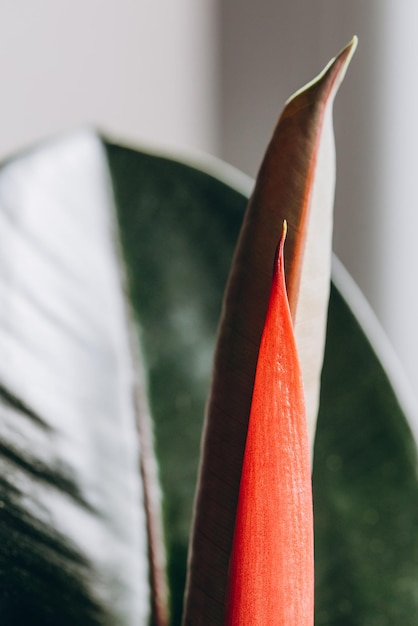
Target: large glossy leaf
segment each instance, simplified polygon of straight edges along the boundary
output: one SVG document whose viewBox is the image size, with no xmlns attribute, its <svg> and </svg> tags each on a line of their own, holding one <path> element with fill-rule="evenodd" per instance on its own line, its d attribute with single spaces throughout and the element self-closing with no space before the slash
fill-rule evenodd
<svg viewBox="0 0 418 626">
<path fill-rule="evenodd" d="M 181 163 L 115 146 L 108 146 L 109 160 L 113 177 L 137 318 L 141 320 L 143 348 L 148 366 L 150 401 L 154 417 L 157 449 L 161 468 L 174 622 L 179 625 L 193 492 L 199 453 L 200 432 L 210 374 L 211 358 L 224 285 L 250 187 L 249 183 L 237 185 L 235 176 L 206 164 L 204 173 Z M 414 417 L 400 384 L 393 384 L 393 372 L 382 366 L 358 320 L 357 299 L 347 287 L 345 279 L 331 290 L 321 405 L 314 463 L 315 526 L 316 538 L 316 623 L 325 626 L 369 624 L 414 623 L 418 617 L 415 588 L 418 584 L 416 446 L 404 414 Z M 369 336 L 378 326 L 374 317 L 367 326 Z M 396 618 L 383 616 L 403 615 L 405 621 L 398 622 Z M 344 467 L 351 468 L 346 477 Z"/>
<path fill-rule="evenodd" d="M 117 257 L 122 247 L 136 324 L 137 350 L 143 357 L 161 475 L 172 606 L 172 624 L 180 624 L 188 538 L 204 408 L 209 382 L 214 342 L 224 286 L 250 186 L 237 191 L 234 178 L 211 167 L 199 170 L 175 161 L 107 144 L 106 153 L 113 183 L 122 246 L 114 244 L 112 195 L 99 143 L 91 134 L 79 134 L 8 164 L 0 171 L 0 342 L 0 467 L 0 617 L 6 626 L 17 623 L 60 624 L 141 624 L 148 609 L 144 548 L 144 521 L 134 407 L 133 372 Z M 418 618 L 416 591 L 418 581 L 416 447 L 406 421 L 402 394 L 387 375 L 358 322 L 352 296 L 341 283 L 332 289 L 314 472 L 316 543 L 316 624 L 324 625 L 415 624 Z"/>
<path fill-rule="evenodd" d="M 119 215 L 122 241 L 130 280 L 131 294 L 147 369 L 150 401 L 155 426 L 156 446 L 164 497 L 164 510 L 172 607 L 173 623 L 180 624 L 193 498 L 195 489 L 204 408 L 208 391 L 216 331 L 220 314 L 222 297 L 235 243 L 242 219 L 244 196 L 213 176 L 173 160 L 148 155 L 114 145 L 106 145 Z M 215 162 L 209 167 L 218 178 L 220 171 Z"/>
<path fill-rule="evenodd" d="M 331 292 L 325 359 L 322 379 L 321 404 L 316 438 L 313 476 L 314 498 L 316 562 L 316 624 L 354 626 L 360 624 L 367 626 L 401 624 L 412 626 L 418 622 L 418 493 L 416 444 L 404 415 L 408 413 L 412 426 L 418 423 L 417 405 L 404 380 L 396 358 L 366 302 L 339 263 L 334 262 L 335 285 Z"/>
<path fill-rule="evenodd" d="M 117 261 L 115 241 L 115 215 L 101 143 L 92 133 L 81 133 L 52 143 L 4 166 L 0 173 L 0 618 L 2 624 L 118 624 L 122 625 L 145 623 L 149 610 L 148 562 L 139 448 L 134 403 L 135 379 L 120 272 Z"/>
</svg>

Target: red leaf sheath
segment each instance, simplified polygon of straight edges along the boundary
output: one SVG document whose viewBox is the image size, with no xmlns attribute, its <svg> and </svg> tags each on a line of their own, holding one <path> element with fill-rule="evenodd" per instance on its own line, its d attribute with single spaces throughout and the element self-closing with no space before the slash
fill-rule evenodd
<svg viewBox="0 0 418 626">
<path fill-rule="evenodd" d="M 259 352 L 242 473 L 229 575 L 226 621 L 226 626 L 312 626 L 314 582 L 313 563 L 313 524 L 311 478 L 303 387 L 285 285 L 283 259 L 284 228 L 273 278 L 270 300 Z"/>
</svg>

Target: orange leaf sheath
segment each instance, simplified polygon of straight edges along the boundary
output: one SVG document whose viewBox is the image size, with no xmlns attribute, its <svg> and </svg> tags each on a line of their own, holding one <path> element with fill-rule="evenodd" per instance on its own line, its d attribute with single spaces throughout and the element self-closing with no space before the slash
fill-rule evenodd
<svg viewBox="0 0 418 626">
<path fill-rule="evenodd" d="M 285 285 L 283 261 L 283 247 L 286 229 L 284 225 L 275 267 L 268 310 L 259 352 L 240 487 L 229 575 L 226 619 L 225 626 L 313 626 L 313 610 L 314 579 L 313 566 L 313 525 L 311 475 L 303 387 Z"/>
</svg>

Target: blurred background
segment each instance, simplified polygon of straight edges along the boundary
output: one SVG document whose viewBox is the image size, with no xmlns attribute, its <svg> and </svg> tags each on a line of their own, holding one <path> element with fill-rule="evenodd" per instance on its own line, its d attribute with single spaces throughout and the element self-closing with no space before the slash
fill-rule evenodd
<svg viewBox="0 0 418 626">
<path fill-rule="evenodd" d="M 418 6 L 415 0 L 352 0 L 346 3 L 327 0 L 122 0 L 116 2 L 97 0 L 3 0 L 0 4 L 0 78 L 1 84 L 0 159 L 60 131 L 92 123 L 126 144 L 168 152 L 199 151 L 219 156 L 253 177 L 283 105 L 290 94 L 318 73 L 331 57 L 357 33 L 360 45 L 335 103 L 335 129 L 337 145 L 337 181 L 334 249 L 376 311 L 413 385 L 418 383 L 418 209 L 414 191 L 418 174 L 418 88 L 417 84 L 418 52 L 416 33 Z"/>
</svg>

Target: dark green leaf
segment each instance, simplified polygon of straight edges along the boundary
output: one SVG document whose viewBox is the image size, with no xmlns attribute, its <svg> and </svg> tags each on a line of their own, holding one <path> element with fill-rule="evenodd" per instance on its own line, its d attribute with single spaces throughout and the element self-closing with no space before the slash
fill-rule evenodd
<svg viewBox="0 0 418 626">
<path fill-rule="evenodd" d="M 164 497 L 174 623 L 179 625 L 193 492 L 199 454 L 200 431 L 210 372 L 212 350 L 224 285 L 247 197 L 204 173 L 172 161 L 113 146 L 108 147 L 137 317 L 141 320 L 143 345 L 150 379 L 150 400 L 154 415 Z M 340 286 L 348 302 L 332 287 L 319 428 L 316 441 L 314 481 L 316 524 L 316 624 L 326 626 L 349 626 L 403 623 L 413 625 L 418 617 L 416 590 L 418 583 L 418 485 L 416 475 L 415 444 L 405 418 L 403 392 L 396 392 L 350 307 L 358 309 L 345 280 Z M 372 330 L 378 324 L 372 319 Z"/>
<path fill-rule="evenodd" d="M 155 421 L 156 444 L 164 496 L 165 525 L 168 548 L 173 620 L 180 623 L 192 507 L 199 458 L 202 421 L 212 365 L 213 351 L 223 292 L 234 246 L 242 218 L 243 196 L 213 177 L 188 166 L 164 158 L 154 157 L 110 144 L 107 148 L 119 214 L 122 242 L 126 257 L 132 297 L 148 375 L 151 410 Z"/>
<path fill-rule="evenodd" d="M 355 293 L 349 278 L 340 272 L 338 284 L 347 301 L 333 286 L 331 297 L 321 395 L 321 405 L 317 429 L 313 474 L 316 554 L 316 626 L 387 626 L 395 624 L 414 626 L 418 619 L 418 491 L 416 446 L 404 415 L 406 402 L 413 418 L 414 405 L 405 389 L 396 394 L 375 350 L 382 354 L 391 372 L 396 368 L 396 360 L 360 295 Z M 397 388 L 402 380 L 400 373 L 394 382 Z M 370 332 L 368 338 L 362 326 Z"/>
</svg>

